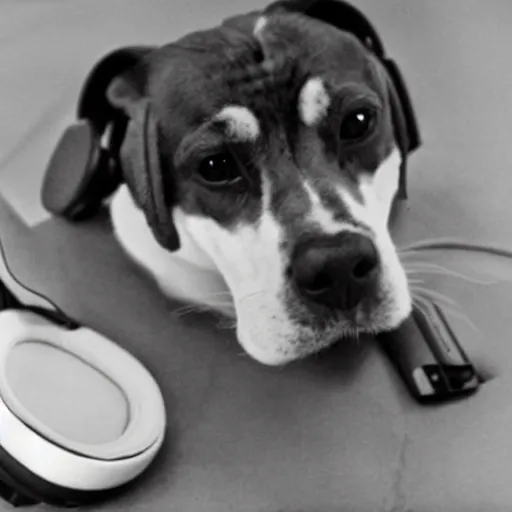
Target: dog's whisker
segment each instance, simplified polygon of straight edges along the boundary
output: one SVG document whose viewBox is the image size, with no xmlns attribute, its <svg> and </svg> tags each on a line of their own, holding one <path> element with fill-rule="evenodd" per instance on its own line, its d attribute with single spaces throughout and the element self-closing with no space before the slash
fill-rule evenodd
<svg viewBox="0 0 512 512">
<path fill-rule="evenodd" d="M 408 281 L 409 285 L 414 284 L 425 284 L 425 281 L 421 279 L 408 279 Z"/>
<path fill-rule="evenodd" d="M 173 311 L 172 315 L 178 318 L 180 318 L 190 314 L 197 313 L 202 313 L 206 311 L 207 311 L 207 309 L 203 307 L 199 307 L 195 308 L 189 307 L 191 308 L 185 309 L 185 308 Z"/>
<path fill-rule="evenodd" d="M 458 251 L 471 252 L 478 252 L 508 258 L 512 258 L 512 250 L 506 247 L 501 247 L 490 244 L 485 244 L 473 243 L 463 239 L 455 238 L 437 238 L 432 239 L 426 239 L 414 242 L 406 246 L 398 247 L 398 253 L 408 256 L 422 251 L 441 250 Z"/>
<path fill-rule="evenodd" d="M 266 290 L 260 290 L 247 294 L 243 296 L 239 299 L 239 304 L 241 304 L 243 302 L 247 301 L 247 300 L 263 294 L 266 293 Z"/>
<path fill-rule="evenodd" d="M 198 310 L 203 309 L 206 307 L 204 305 L 196 304 L 186 304 L 188 305 L 181 306 L 173 310 L 172 311 L 173 314 L 181 314 L 182 312 L 186 312 L 190 310 Z"/>
<path fill-rule="evenodd" d="M 420 290 L 411 287 L 411 293 L 421 297 L 428 301 L 433 302 L 440 305 L 454 307 L 459 306 L 453 301 L 448 298 L 444 298 L 436 296 L 431 294 L 429 290 L 420 289 Z"/>
<path fill-rule="evenodd" d="M 416 274 L 430 274 L 447 275 L 459 278 L 474 284 L 487 285 L 498 284 L 500 280 L 486 280 L 475 278 L 454 270 L 435 264 L 423 262 L 419 262 L 416 264 L 409 264 L 404 268 L 407 275 Z"/>
<path fill-rule="evenodd" d="M 433 248 L 437 248 L 441 244 L 443 244 L 450 240 L 450 243 L 458 246 L 462 249 L 467 247 L 467 243 L 460 239 L 456 239 L 430 238 L 416 241 L 411 243 L 407 245 L 398 247 L 397 249 L 400 254 L 407 255 L 413 255 L 418 252 L 423 251 L 427 251 Z"/>
<path fill-rule="evenodd" d="M 228 296 L 226 297 L 231 297 L 232 295 L 230 291 L 221 291 L 219 292 L 213 292 L 205 294 L 201 297 L 204 298 L 217 297 L 217 296 L 221 297 Z"/>
<path fill-rule="evenodd" d="M 448 305 L 444 304 L 438 304 L 433 298 L 432 300 L 436 305 L 440 306 L 453 317 L 458 318 L 465 322 L 468 325 L 476 332 L 480 335 L 482 334 L 480 330 L 471 320 L 466 314 L 457 311 Z M 413 299 L 413 304 L 422 305 L 428 305 L 428 301 L 422 297 L 416 296 Z"/>
<path fill-rule="evenodd" d="M 424 279 L 420 279 L 421 274 L 406 272 L 406 277 L 407 277 L 409 282 L 416 280 L 420 282 L 424 281 Z"/>
<path fill-rule="evenodd" d="M 190 308 L 185 310 L 174 312 L 172 312 L 173 316 L 178 317 L 176 318 L 181 318 L 187 315 L 189 315 L 195 313 L 203 313 L 207 311 L 208 311 L 208 309 L 203 307 L 199 307 L 197 308 Z"/>
<path fill-rule="evenodd" d="M 425 268 L 416 268 L 412 269 L 408 268 L 404 269 L 407 276 L 432 275 L 432 276 L 439 275 L 448 275 L 461 278 L 465 280 L 469 281 L 475 284 L 491 284 L 493 283 L 482 282 L 468 278 L 465 276 L 454 275 L 453 273 L 440 270 L 431 269 Z"/>
<path fill-rule="evenodd" d="M 225 301 L 219 300 L 221 301 L 216 301 L 205 303 L 195 305 L 195 304 L 186 305 L 182 307 L 176 309 L 175 311 L 178 311 L 182 309 L 186 309 L 189 307 L 193 308 L 198 307 L 205 307 L 207 308 L 213 306 L 218 306 L 231 305 L 233 301 Z"/>
<path fill-rule="evenodd" d="M 453 316 L 460 319 L 466 323 L 468 325 L 477 333 L 480 335 L 483 333 L 478 328 L 471 320 L 467 315 L 461 312 L 456 311 L 453 309 L 447 306 L 445 306 L 446 311 Z"/>
<path fill-rule="evenodd" d="M 225 301 L 219 301 L 201 304 L 187 304 L 183 306 L 177 308 L 172 311 L 173 314 L 187 314 L 190 312 L 202 312 L 216 306 L 229 306 L 233 304 L 232 300 L 227 300 Z M 223 297 L 230 298 L 232 297 L 231 293 L 226 291 L 220 292 L 214 292 L 205 294 L 201 296 L 201 299 L 204 300 L 217 297 L 221 298 Z"/>
<path fill-rule="evenodd" d="M 227 318 L 222 318 L 217 324 L 217 328 L 223 330 L 231 330 L 236 329 L 237 325 L 237 324 L 236 320 L 229 319 Z"/>
<path fill-rule="evenodd" d="M 443 303 L 438 302 L 437 300 L 431 297 L 423 297 L 419 295 L 415 295 L 412 299 L 413 306 L 419 309 L 423 307 L 428 307 L 433 304 L 455 315 L 457 313 L 453 310 L 451 306 Z"/>
<path fill-rule="evenodd" d="M 422 293 L 422 294 L 427 296 L 427 297 L 441 301 L 444 303 L 447 303 L 455 307 L 459 307 L 458 303 L 455 300 L 440 292 L 423 287 L 416 287 L 412 286 L 410 288 L 412 292 Z"/>
<path fill-rule="evenodd" d="M 412 300 L 414 305 L 423 306 L 428 306 L 432 303 L 437 304 L 435 305 L 442 306 L 436 300 L 431 297 L 419 295 L 420 292 L 417 291 L 417 294 L 413 295 Z M 443 308 L 448 307 L 446 304 L 442 304 Z"/>
<path fill-rule="evenodd" d="M 171 313 L 178 317 L 182 317 L 188 314 L 208 312 L 212 310 L 216 307 L 220 307 L 231 306 L 233 302 L 217 302 L 213 303 L 205 304 L 198 305 L 200 304 L 187 305 L 174 309 Z"/>
</svg>

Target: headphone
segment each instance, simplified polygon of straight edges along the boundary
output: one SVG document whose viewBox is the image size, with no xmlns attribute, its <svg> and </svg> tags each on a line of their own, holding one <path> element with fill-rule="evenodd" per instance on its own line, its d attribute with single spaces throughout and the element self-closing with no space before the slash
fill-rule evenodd
<svg viewBox="0 0 512 512">
<path fill-rule="evenodd" d="M 158 131 L 148 102 L 141 101 L 139 107 L 129 115 L 113 106 L 106 98 L 105 92 L 113 79 L 134 66 L 146 55 L 154 49 L 150 47 L 126 47 L 112 52 L 103 58 L 92 70 L 83 85 L 77 111 L 77 122 L 67 128 L 57 145 L 49 161 L 42 186 L 42 204 L 49 212 L 72 221 L 80 221 L 93 217 L 101 207 L 103 202 L 124 182 L 128 185 L 137 203 L 144 211 L 158 241 L 170 250 L 179 249 L 178 236 L 172 221 L 170 206 L 163 180 L 158 147 Z M 102 140 L 107 137 L 106 148 L 102 144 Z"/>
<path fill-rule="evenodd" d="M 139 362 L 118 346 L 97 333 L 73 322 L 51 302 L 27 290 L 10 273 L 4 257 L 0 257 L 0 362 L 8 360 L 9 355 L 28 339 L 41 341 L 49 346 L 68 348 L 71 355 L 98 369 L 103 368 L 122 391 L 132 409 L 141 413 L 131 419 L 120 440 L 99 447 L 77 443 L 58 435 L 35 418 L 17 402 L 0 364 L 0 423 L 9 427 L 0 429 L 0 491 L 11 503 L 21 505 L 40 501 L 64 505 L 84 503 L 109 494 L 130 482 L 150 464 L 162 444 L 165 430 L 165 407 L 158 387 L 151 376 Z M 90 72 L 81 91 L 76 115 L 77 121 L 65 130 L 48 163 L 41 192 L 43 205 L 50 213 L 71 221 L 81 221 L 93 217 L 121 184 L 126 184 L 138 206 L 143 210 L 156 239 L 165 248 L 173 252 L 181 246 L 172 217 L 173 193 L 162 170 L 158 128 L 150 102 L 142 98 L 125 110 L 117 107 L 107 98 L 106 92 L 117 77 L 139 65 L 156 48 L 138 46 L 118 49 L 103 57 Z M 406 168 L 408 155 L 421 145 L 420 135 L 411 101 L 399 68 L 385 53 L 383 44 L 371 23 L 359 10 L 342 0 L 280 0 L 268 7 L 262 14 L 280 11 L 301 13 L 328 23 L 355 35 L 384 68 L 389 87 L 391 111 L 395 136 L 402 154 L 398 198 L 406 199 Z"/>
<path fill-rule="evenodd" d="M 96 502 L 117 495 L 136 479 L 154 460 L 164 440 L 166 428 L 166 411 L 161 391 L 150 373 L 134 356 L 106 337 L 74 321 L 48 298 L 23 284 L 11 270 L 0 238 L 0 496 L 16 507 L 43 503 L 67 507 Z M 105 413 L 112 420 L 104 422 Z"/>
<path fill-rule="evenodd" d="M 165 183 L 158 146 L 158 129 L 149 102 L 142 101 L 142 106 L 129 115 L 117 109 L 107 100 L 105 92 L 112 80 L 138 63 L 154 49 L 150 47 L 121 48 L 105 56 L 91 71 L 83 87 L 77 110 L 78 121 L 67 129 L 61 138 L 48 164 L 42 189 L 42 202 L 48 212 L 72 221 L 78 221 L 90 218 L 99 210 L 103 202 L 123 183 L 127 185 L 139 207 L 143 210 L 156 239 L 162 246 L 171 251 L 179 249 L 180 242 L 172 217 L 172 190 Z M 418 125 L 410 97 L 402 75 L 396 63 L 385 54 L 384 46 L 376 30 L 363 13 L 343 0 L 281 0 L 269 6 L 265 12 L 283 11 L 301 13 L 335 26 L 356 36 L 384 67 L 389 85 L 392 120 L 402 159 L 397 198 L 407 199 L 407 156 L 421 145 Z M 101 140 L 109 129 L 107 147 L 102 147 Z"/>
</svg>

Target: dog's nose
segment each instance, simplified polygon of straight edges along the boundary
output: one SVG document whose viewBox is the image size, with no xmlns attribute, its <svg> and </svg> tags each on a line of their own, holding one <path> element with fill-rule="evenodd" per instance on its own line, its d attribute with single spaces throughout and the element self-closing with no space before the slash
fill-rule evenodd
<svg viewBox="0 0 512 512">
<path fill-rule="evenodd" d="M 294 282 L 301 294 L 316 303 L 333 308 L 346 311 L 355 308 L 366 294 L 371 292 L 378 276 L 379 256 L 373 241 L 368 237 L 360 234 L 347 232 L 335 236 L 319 239 L 305 243 L 297 248 L 292 258 L 291 271 Z"/>
</svg>

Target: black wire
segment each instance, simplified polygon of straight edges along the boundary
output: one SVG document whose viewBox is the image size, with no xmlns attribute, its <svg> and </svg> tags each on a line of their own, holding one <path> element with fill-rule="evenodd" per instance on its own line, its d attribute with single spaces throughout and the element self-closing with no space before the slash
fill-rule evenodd
<svg viewBox="0 0 512 512">
<path fill-rule="evenodd" d="M 9 291 L 4 283 L 0 280 L 0 310 L 11 309 L 17 309 L 23 306 L 22 305 L 13 294 Z"/>
<path fill-rule="evenodd" d="M 57 323 L 70 329 L 77 329 L 80 325 L 68 317 L 60 307 L 56 305 L 53 301 L 46 296 L 21 283 L 11 271 L 8 262 L 5 249 L 0 237 L 0 256 L 3 260 L 6 269 L 12 279 L 22 288 L 47 302 L 54 308 L 54 312 L 50 309 L 39 306 L 24 304 L 10 291 L 5 283 L 0 278 L 0 310 L 11 309 L 19 309 L 33 312 L 48 319 L 53 322 Z"/>
</svg>

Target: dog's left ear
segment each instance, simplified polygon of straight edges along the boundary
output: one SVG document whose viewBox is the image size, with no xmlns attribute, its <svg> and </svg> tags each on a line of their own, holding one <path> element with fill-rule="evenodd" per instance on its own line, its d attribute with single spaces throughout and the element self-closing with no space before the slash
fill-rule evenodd
<svg viewBox="0 0 512 512">
<path fill-rule="evenodd" d="M 412 103 L 402 75 L 396 63 L 390 58 L 386 56 L 384 46 L 375 28 L 364 14 L 356 8 L 343 0 L 278 0 L 267 7 L 265 13 L 282 12 L 291 12 L 303 14 L 327 23 L 356 36 L 363 44 L 380 62 L 386 71 L 392 117 L 396 139 L 402 154 L 402 160 L 399 189 L 399 197 L 407 198 L 406 180 L 407 156 L 421 145 L 421 140 L 418 125 Z"/>
<path fill-rule="evenodd" d="M 126 120 L 125 132 L 119 150 L 119 164 L 122 170 L 123 179 L 137 204 L 143 211 L 157 241 L 166 249 L 172 251 L 178 250 L 180 246 L 179 236 L 173 220 L 172 211 L 173 203 L 171 177 L 162 167 L 161 149 L 159 145 L 159 131 L 157 122 L 152 110 L 151 102 L 145 95 L 147 71 L 143 61 L 115 78 L 108 87 L 106 95 L 110 104 L 116 109 L 124 113 Z"/>
</svg>

